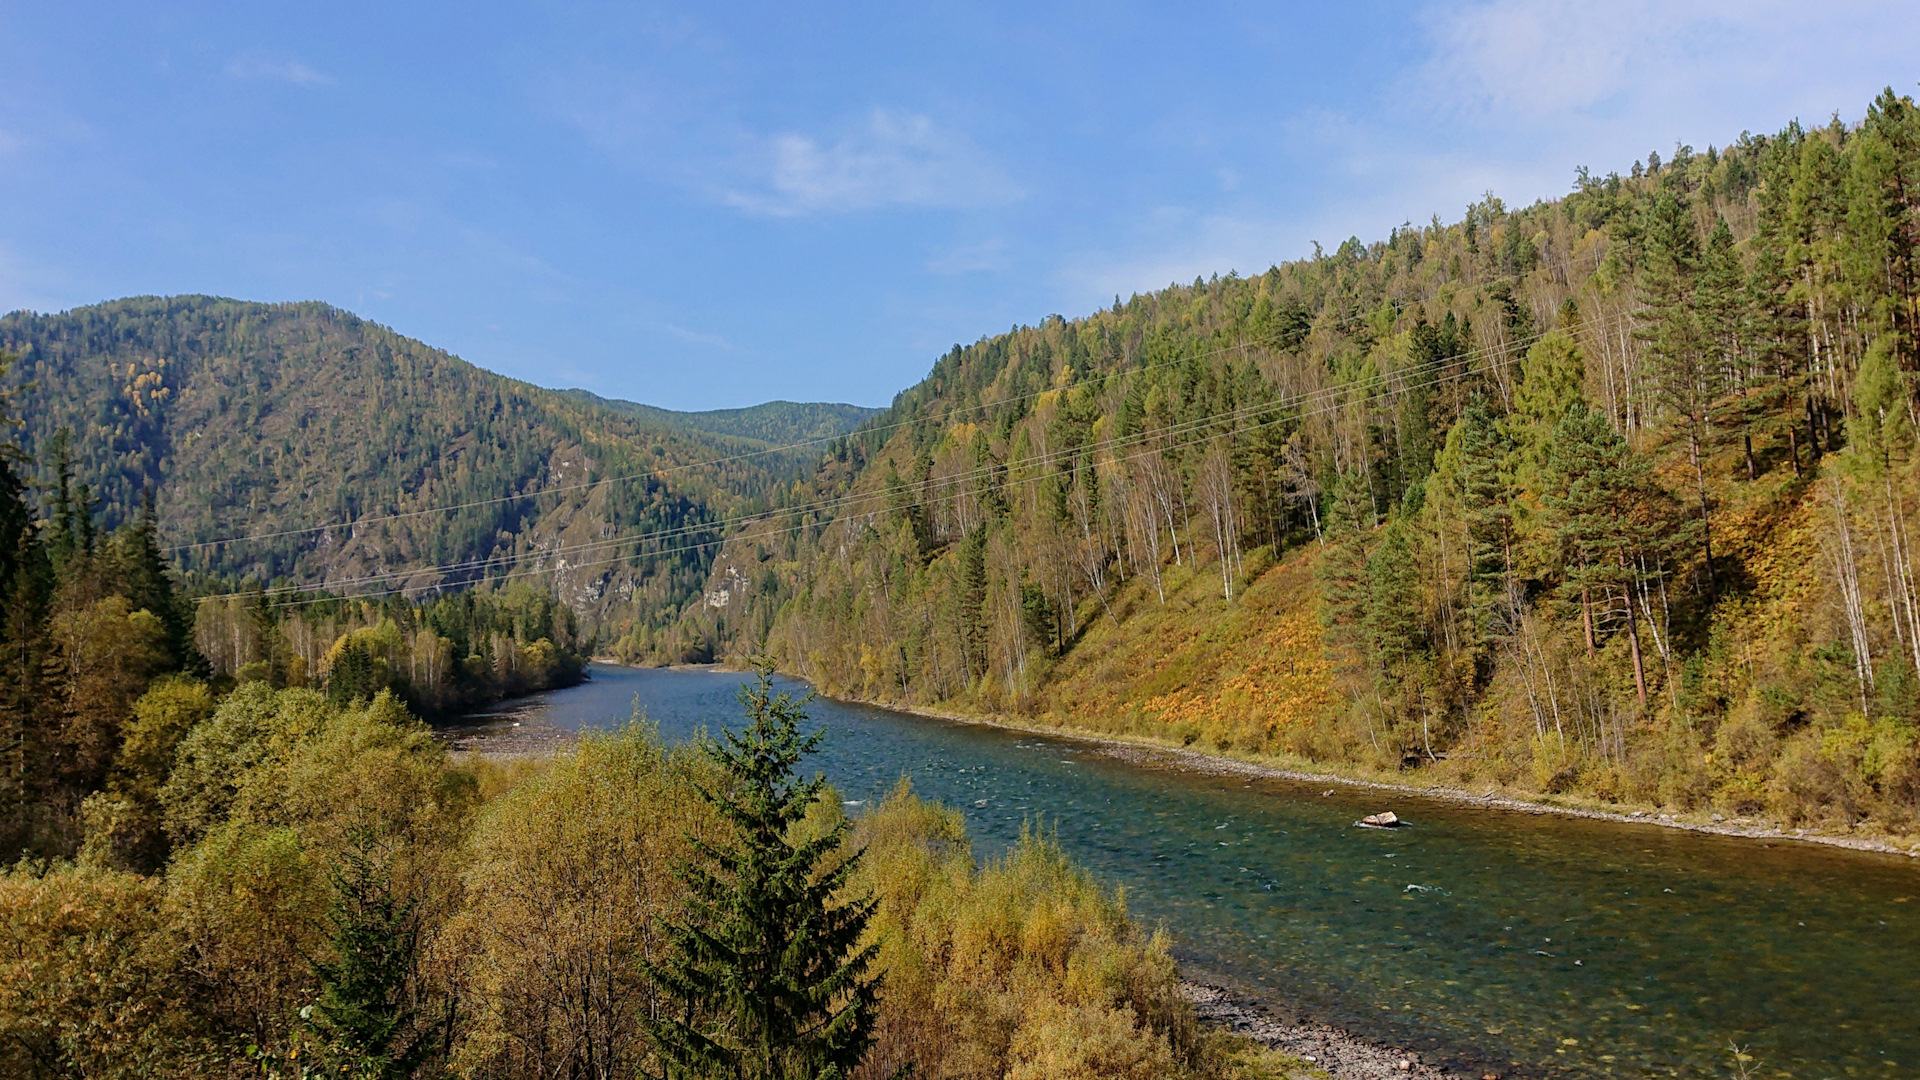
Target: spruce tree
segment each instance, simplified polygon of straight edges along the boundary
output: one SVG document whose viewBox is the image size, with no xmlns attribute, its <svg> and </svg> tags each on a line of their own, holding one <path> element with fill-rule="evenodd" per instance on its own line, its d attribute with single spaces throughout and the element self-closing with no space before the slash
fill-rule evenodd
<svg viewBox="0 0 1920 1080">
<path fill-rule="evenodd" d="M 988 526 L 976 525 L 963 539 L 953 600 L 955 607 L 956 636 L 961 645 L 965 665 L 969 679 L 976 678 L 987 672 L 989 631 L 986 622 L 986 603 L 988 583 L 986 560 Z"/>
<path fill-rule="evenodd" d="M 53 587 L 53 574 L 22 496 L 22 487 L 9 459 L 0 455 L 0 819 L 0 862 L 10 863 L 17 854 L 34 846 L 36 807 L 44 795 L 52 770 L 46 699 L 52 690 L 45 670 L 49 651 L 47 622 Z"/>
<path fill-rule="evenodd" d="M 1025 648 L 1038 648 L 1044 655 L 1053 656 L 1058 649 L 1059 623 L 1052 602 L 1043 586 L 1023 578 L 1020 584 L 1021 624 L 1026 636 Z"/>
<path fill-rule="evenodd" d="M 416 902 L 395 894 L 390 857 L 369 833 L 355 839 L 330 875 L 333 897 L 328 917 L 333 957 L 313 964 L 322 989 L 316 1002 L 301 1012 L 316 1045 L 322 1075 L 350 1077 L 354 1080 L 396 1080 L 414 1076 L 435 1049 L 440 1025 L 422 1022 L 414 1007 L 413 994 L 421 924 Z"/>
<path fill-rule="evenodd" d="M 648 964 L 648 974 L 682 1006 L 678 1014 L 648 1021 L 649 1031 L 667 1079 L 721 1077 L 731 1080 L 831 1080 L 850 1076 L 871 1043 L 880 978 L 869 973 L 878 946 L 859 944 L 877 900 L 838 901 L 859 860 L 859 852 L 842 856 L 848 827 L 844 820 L 812 840 L 798 837 L 796 828 L 825 789 L 824 777 L 800 780 L 795 769 L 819 744 L 823 732 L 801 734 L 805 702 L 773 688 L 770 667 L 762 666 L 755 681 L 741 689 L 748 726 L 704 747 L 721 774 L 719 783 L 698 793 L 733 833 L 729 843 L 692 842 L 696 857 L 678 869 L 689 893 L 686 920 L 670 927 L 671 954 L 663 964 Z"/>
<path fill-rule="evenodd" d="M 387 688 L 387 680 L 380 661 L 369 647 L 361 642 L 349 639 L 334 655 L 326 683 L 326 690 L 329 700 L 340 706 L 370 699 L 381 690 Z"/>
<path fill-rule="evenodd" d="M 1372 529 L 1372 505 L 1364 497 L 1364 481 L 1350 472 L 1337 474 L 1327 516 L 1328 539 L 1315 566 L 1315 577 L 1321 599 L 1320 612 L 1329 644 L 1353 661 L 1364 661 L 1371 645 L 1366 625 L 1370 596 L 1367 540 Z"/>
<path fill-rule="evenodd" d="M 48 462 L 54 473 L 54 484 L 50 493 L 44 497 L 48 507 L 47 536 L 47 550 L 56 571 L 61 571 L 78 555 L 79 539 L 75 494 L 73 490 L 74 470 L 71 453 L 71 430 L 62 426 L 54 435 L 47 446 Z"/>
<path fill-rule="evenodd" d="M 1910 372 L 1920 367 L 1920 229 L 1915 228 L 1916 213 L 1920 211 L 1920 112 L 1910 99 L 1894 94 L 1889 88 L 1876 98 L 1853 141 L 1852 166 L 1848 177 L 1847 242 L 1841 257 L 1856 299 L 1868 310 L 1878 336 L 1890 338 L 1888 348 L 1900 368 Z"/>
<path fill-rule="evenodd" d="M 1685 195 L 1665 186 L 1656 195 L 1645 213 L 1646 258 L 1641 269 L 1639 288 L 1644 304 L 1639 316 L 1648 324 L 1643 331 L 1656 392 L 1684 429 L 1694 476 L 1705 582 L 1710 593 L 1716 588 L 1711 535 L 1710 504 L 1704 477 L 1704 459 L 1709 455 L 1713 404 L 1720 395 L 1724 357 L 1717 353 L 1707 320 L 1714 315 L 1712 297 L 1717 290 L 1707 290 L 1703 299 L 1701 280 L 1708 253 L 1703 251 L 1692 208 Z M 1726 276 L 1731 277 L 1731 236 L 1727 233 L 1723 250 L 1712 253 L 1715 260 L 1727 265 Z"/>
<path fill-rule="evenodd" d="M 1395 672 L 1426 649 L 1426 632 L 1421 585 L 1421 564 L 1406 521 L 1397 516 L 1388 524 L 1366 564 L 1367 596 L 1364 625 L 1374 658 L 1387 670 Z"/>
<path fill-rule="evenodd" d="M 110 566 L 116 590 L 126 597 L 134 610 L 146 610 L 160 619 L 167 632 L 171 668 L 193 666 L 196 659 L 193 640 L 193 618 L 190 605 L 175 591 L 170 569 L 158 539 L 158 522 L 153 489 L 144 489 L 136 515 L 115 532 L 108 548 Z"/>
</svg>

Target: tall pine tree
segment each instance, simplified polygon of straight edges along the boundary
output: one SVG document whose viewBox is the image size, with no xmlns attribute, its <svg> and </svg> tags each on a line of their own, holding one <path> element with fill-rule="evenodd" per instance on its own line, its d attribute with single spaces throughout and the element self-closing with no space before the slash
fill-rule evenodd
<svg viewBox="0 0 1920 1080">
<path fill-rule="evenodd" d="M 1604 613 L 1624 615 L 1639 704 L 1645 708 L 1647 697 L 1646 669 L 1635 605 L 1651 616 L 1645 586 L 1665 575 L 1679 548 L 1695 541 L 1691 531 L 1702 526 L 1684 521 L 1677 504 L 1655 479 L 1649 462 L 1634 452 L 1603 416 L 1576 403 L 1558 423 L 1548 447 L 1542 500 L 1547 526 L 1560 546 L 1564 566 L 1561 590 L 1564 598 L 1580 603 L 1590 649 L 1596 643 L 1597 623 Z"/>
<path fill-rule="evenodd" d="M 417 1007 L 415 992 L 421 928 L 417 902 L 396 893 L 390 855 L 371 833 L 354 838 L 329 876 L 333 895 L 328 917 L 333 956 L 313 964 L 322 989 L 316 1002 L 301 1013 L 314 1040 L 320 1067 L 315 1075 L 342 1076 L 357 1080 L 403 1080 L 414 1076 L 441 1045 L 444 1023 L 423 1019 Z"/>
<path fill-rule="evenodd" d="M 1709 502 L 1704 467 L 1714 403 L 1719 395 L 1724 369 L 1722 356 L 1717 355 L 1709 321 L 1713 313 L 1700 287 L 1705 259 L 1691 205 L 1677 184 L 1664 185 L 1648 206 L 1645 217 L 1646 252 L 1639 283 L 1648 353 L 1658 394 L 1684 430 L 1693 472 L 1705 579 L 1710 592 L 1715 586 Z M 1730 260 L 1731 239 L 1728 235 L 1724 255 Z"/>
</svg>

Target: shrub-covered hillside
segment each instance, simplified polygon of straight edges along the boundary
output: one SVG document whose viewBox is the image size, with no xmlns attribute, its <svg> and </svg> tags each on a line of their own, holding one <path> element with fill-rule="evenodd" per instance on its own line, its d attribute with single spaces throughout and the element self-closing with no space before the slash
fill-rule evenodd
<svg viewBox="0 0 1920 1080">
<path fill-rule="evenodd" d="M 1457 222 L 1408 227 L 1252 276 L 1200 280 L 956 348 L 864 431 L 837 444 L 817 475 L 780 493 L 785 508 L 734 537 L 690 626 L 736 654 L 763 647 L 836 694 L 1039 717 L 1252 753 L 1681 808 L 1911 828 L 1920 806 L 1920 598 L 1914 558 L 1920 239 L 1920 111 L 1890 90 L 1861 119 L 1648 157 L 1625 174 L 1581 175 L 1569 196 L 1517 209 L 1489 195 Z"/>
</svg>

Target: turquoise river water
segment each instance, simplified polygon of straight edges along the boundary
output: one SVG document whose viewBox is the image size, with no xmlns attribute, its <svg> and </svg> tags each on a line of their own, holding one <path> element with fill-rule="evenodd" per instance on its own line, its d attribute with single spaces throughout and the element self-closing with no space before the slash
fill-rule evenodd
<svg viewBox="0 0 1920 1080">
<path fill-rule="evenodd" d="M 961 809 L 982 858 L 1004 849 L 1030 820 L 1056 830 L 1065 850 L 1105 881 L 1124 887 L 1134 915 L 1169 932 L 1188 971 L 1260 995 L 1284 1011 L 1340 1024 L 1364 1036 L 1420 1049 L 1465 1069 L 1542 1077 L 1733 1076 L 1729 1040 L 1748 1047 L 1764 1077 L 1920 1077 L 1920 861 L 1799 843 L 1720 837 L 1649 826 L 1503 811 L 1345 786 L 1203 775 L 1117 760 L 1086 744 L 818 699 L 808 712 L 828 732 L 817 762 L 856 814 L 908 775 L 918 793 Z M 613 725 L 642 710 L 670 743 L 738 721 L 740 673 L 593 666 L 589 683 L 512 704 L 567 729 Z M 1411 824 L 1394 831 L 1353 828 L 1358 816 L 1392 809 Z"/>
</svg>

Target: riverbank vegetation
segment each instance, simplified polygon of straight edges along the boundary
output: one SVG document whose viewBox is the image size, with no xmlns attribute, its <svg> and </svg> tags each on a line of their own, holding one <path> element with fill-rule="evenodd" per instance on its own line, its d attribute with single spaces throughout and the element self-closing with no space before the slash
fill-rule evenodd
<svg viewBox="0 0 1920 1080">
<path fill-rule="evenodd" d="M 745 1023 L 716 975 L 769 930 L 751 888 L 803 890 L 821 914 L 784 930 L 793 939 L 816 934 L 819 959 L 797 975 L 814 1015 L 858 1015 L 838 1029 L 866 1047 L 854 1076 L 977 1077 L 1274 1077 L 1311 1074 L 1297 1061 L 1195 1025 L 1162 938 L 1146 933 L 1043 833 L 1031 833 L 1004 856 L 977 865 L 958 815 L 915 798 L 904 785 L 876 809 L 849 823 L 831 791 L 799 779 L 801 717 L 748 729 L 729 759 L 711 746 L 666 748 L 644 724 L 583 738 L 574 754 L 507 765 L 451 758 L 390 693 L 340 706 L 312 688 L 277 689 L 256 680 L 213 705 L 203 686 L 170 681 L 141 698 L 141 716 L 171 710 L 184 734 L 151 800 L 172 853 L 149 874 L 117 864 L 108 849 L 89 845 L 75 861 L 23 861 L 0 874 L 0 1070 L 11 1076 L 623 1076 L 661 1068 L 655 1049 L 683 1029 L 735 1046 Z M 747 844 L 757 822 L 784 821 L 776 836 Z M 788 863 L 812 868 L 796 880 L 777 871 Z"/>
<path fill-rule="evenodd" d="M 411 601 L 396 595 L 371 601 L 249 587 L 205 595 L 194 604 L 193 640 L 213 677 L 267 682 L 277 687 L 323 685 L 334 700 L 343 702 L 389 690 L 425 719 L 456 716 L 497 700 L 573 684 L 582 678 L 590 648 L 572 611 L 545 590 L 517 580 L 499 588 L 477 587 Z"/>
<path fill-rule="evenodd" d="M 768 651 L 831 694 L 1054 722 L 1353 770 L 1828 827 L 1912 831 L 1920 821 L 1920 602 L 1911 529 L 1920 494 L 1920 280 L 1920 109 L 1888 90 L 1861 118 L 1649 156 L 1625 174 L 1580 174 L 1571 195 L 1515 209 L 1489 194 L 1457 222 L 1411 225 L 1257 275 L 1207 279 L 957 347 L 868 428 L 836 444 L 814 479 L 781 495 L 791 512 L 735 536 L 713 569 L 727 602 L 695 606 L 683 624 L 723 654 Z"/>
<path fill-rule="evenodd" d="M 76 480 L 66 435 L 53 441 L 48 490 L 35 493 L 22 477 L 26 456 L 11 445 L 0 446 L 0 658 L 0 851 L 8 862 L 22 854 L 59 858 L 87 849 L 110 865 L 150 871 L 164 862 L 170 847 L 157 802 L 183 740 L 234 685 L 311 686 L 337 705 L 388 693 L 420 715 L 438 716 L 507 696 L 578 681 L 586 655 L 571 612 L 546 594 L 518 584 L 412 601 L 392 595 L 374 603 L 259 589 L 193 596 L 178 582 L 160 545 L 152 498 L 124 525 L 103 534 L 89 486 Z M 45 516 L 31 505 L 40 494 Z"/>
</svg>

